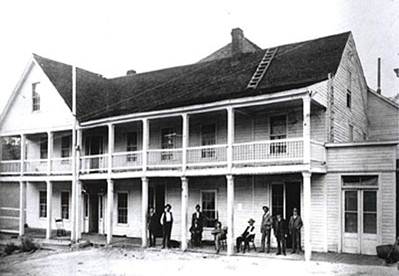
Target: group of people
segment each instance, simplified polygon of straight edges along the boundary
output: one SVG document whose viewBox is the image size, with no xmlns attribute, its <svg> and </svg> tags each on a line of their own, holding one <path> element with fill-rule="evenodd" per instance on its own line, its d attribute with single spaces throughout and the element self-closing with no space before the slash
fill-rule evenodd
<svg viewBox="0 0 399 276">
<path fill-rule="evenodd" d="M 265 252 L 270 253 L 270 238 L 272 229 L 277 242 L 277 255 L 281 254 L 286 255 L 286 241 L 289 233 L 292 241 L 292 254 L 301 251 L 301 243 L 300 233 L 303 225 L 301 217 L 299 216 L 297 208 L 293 208 L 292 214 L 287 225 L 286 220 L 279 214 L 272 216 L 269 211 L 269 207 L 263 206 L 263 214 L 261 220 L 260 230 L 261 234 L 261 248 L 260 252 Z M 173 217 L 170 204 L 166 204 L 165 208 L 160 217 L 156 215 L 154 208 L 150 208 L 147 220 L 149 233 L 149 247 L 155 246 L 155 242 L 157 227 L 160 225 L 162 229 L 162 238 L 163 236 L 162 248 L 171 248 L 170 240 L 173 221 Z M 201 207 L 197 204 L 195 207 L 195 211 L 192 215 L 190 231 L 191 235 L 191 244 L 196 247 L 200 247 L 202 243 L 202 239 L 203 229 L 208 219 L 201 211 Z M 248 225 L 242 234 L 236 238 L 236 248 L 237 252 L 244 251 L 249 248 L 250 242 L 254 243 L 255 235 L 255 220 L 251 218 L 248 222 Z M 212 231 L 214 238 L 216 253 L 219 253 L 221 246 L 221 241 L 226 240 L 228 228 L 222 226 L 221 221 L 215 221 L 214 229 Z M 242 248 L 243 243 L 244 247 Z"/>
</svg>

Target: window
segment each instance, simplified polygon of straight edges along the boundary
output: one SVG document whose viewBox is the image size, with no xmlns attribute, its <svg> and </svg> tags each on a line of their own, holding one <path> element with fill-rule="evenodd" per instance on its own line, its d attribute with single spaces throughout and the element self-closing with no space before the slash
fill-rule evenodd
<svg viewBox="0 0 399 276">
<path fill-rule="evenodd" d="M 0 138 L 1 150 L 1 160 L 17 160 L 21 158 L 21 151 L 20 138 L 12 137 L 2 137 Z"/>
<path fill-rule="evenodd" d="M 118 217 L 117 222 L 120 224 L 127 224 L 128 218 L 128 194 L 124 192 L 122 193 L 118 193 L 118 202 L 117 209 L 118 213 L 117 215 Z"/>
<path fill-rule="evenodd" d="M 104 211 L 103 200 L 103 195 L 99 195 L 98 197 L 99 203 L 99 218 L 102 219 L 103 219 L 104 213 L 103 215 Z"/>
<path fill-rule="evenodd" d="M 271 212 L 273 216 L 280 214 L 283 216 L 284 216 L 283 211 L 284 213 L 284 187 L 282 184 L 278 184 L 276 185 L 272 185 L 272 208 Z"/>
<path fill-rule="evenodd" d="M 351 99 L 352 83 L 352 75 L 351 71 L 348 71 L 347 89 L 346 98 L 346 104 L 348 108 L 351 108 Z"/>
<path fill-rule="evenodd" d="M 161 130 L 161 145 L 162 149 L 173 149 L 175 145 L 175 136 L 176 136 L 175 132 L 173 128 L 165 128 Z M 162 160 L 164 161 L 173 159 L 173 152 L 169 151 L 165 151 L 167 152 L 162 152 L 161 159 Z"/>
<path fill-rule="evenodd" d="M 84 195 L 84 216 L 87 218 L 89 215 L 89 196 L 86 192 Z"/>
<path fill-rule="evenodd" d="M 39 194 L 39 217 L 43 218 L 47 217 L 47 192 L 45 191 L 40 191 Z"/>
<path fill-rule="evenodd" d="M 215 145 L 216 143 L 216 125 L 214 124 L 208 124 L 206 125 L 202 125 L 201 128 L 201 145 L 204 146 Z M 204 148 L 206 149 L 202 149 L 201 156 L 203 158 L 212 158 L 216 156 L 216 153 L 214 148 Z"/>
<path fill-rule="evenodd" d="M 68 220 L 69 218 L 69 192 L 61 192 L 61 218 L 64 219 Z"/>
<path fill-rule="evenodd" d="M 40 140 L 40 159 L 47 159 L 48 157 L 47 149 L 48 145 L 47 141 L 47 137 L 41 137 Z"/>
<path fill-rule="evenodd" d="M 354 129 L 353 125 L 349 124 L 349 141 L 352 142 L 354 138 Z"/>
<path fill-rule="evenodd" d="M 32 111 L 36 111 L 40 110 L 40 95 L 37 90 L 37 88 L 39 84 L 39 82 L 37 82 L 32 84 Z"/>
<path fill-rule="evenodd" d="M 218 219 L 218 217 L 216 207 L 216 191 L 201 191 L 201 201 L 202 209 L 203 213 L 207 219 L 206 218 L 205 226 L 208 227 L 214 227 L 215 223 Z"/>
<path fill-rule="evenodd" d="M 363 233 L 374 234 L 378 233 L 377 232 L 377 195 L 376 191 L 363 191 Z"/>
<path fill-rule="evenodd" d="M 279 116 L 274 116 L 270 117 L 270 139 L 272 140 L 285 139 L 287 136 L 287 119 L 286 115 L 281 115 Z M 270 149 L 270 153 L 272 154 L 285 153 L 286 151 L 286 142 L 275 142 L 271 144 Z"/>
<path fill-rule="evenodd" d="M 358 231 L 358 192 L 356 191 L 345 191 L 345 232 L 348 233 L 357 233 Z"/>
<path fill-rule="evenodd" d="M 63 136 L 61 139 L 61 156 L 62 158 L 66 158 L 70 156 L 70 143 L 71 137 L 69 136 Z"/>
<path fill-rule="evenodd" d="M 372 186 L 378 187 L 378 178 L 379 177 L 370 175 L 371 176 L 343 176 L 343 186 L 346 187 L 357 187 L 361 188 L 367 186 L 367 187 Z"/>
<path fill-rule="evenodd" d="M 129 132 L 126 134 L 127 144 L 127 152 L 133 152 L 137 151 L 137 132 Z M 130 162 L 135 162 L 137 158 L 137 155 L 135 154 L 128 154 L 127 157 L 127 161 Z"/>
</svg>

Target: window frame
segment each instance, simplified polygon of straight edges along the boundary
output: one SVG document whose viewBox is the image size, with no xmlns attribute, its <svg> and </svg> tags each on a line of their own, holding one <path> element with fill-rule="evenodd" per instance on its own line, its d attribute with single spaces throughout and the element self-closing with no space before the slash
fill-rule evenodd
<svg viewBox="0 0 399 276">
<path fill-rule="evenodd" d="M 209 220 L 209 218 L 207 216 L 206 219 L 204 228 L 211 228 L 215 227 L 211 224 L 219 220 L 218 203 L 218 196 L 217 189 L 201 189 L 200 192 L 200 204 L 203 214 L 208 211 L 213 211 L 215 216 L 215 219 L 213 220 Z M 203 202 L 203 194 L 205 193 L 214 193 L 215 203 L 214 202 L 215 209 L 213 210 L 202 208 L 204 207 Z"/>
<path fill-rule="evenodd" d="M 217 145 L 217 123 L 215 122 L 210 122 L 212 123 L 202 124 L 200 126 L 200 139 L 201 147 L 204 147 Z M 215 148 L 203 148 L 201 151 L 201 158 L 207 159 L 211 159 L 216 158 L 216 152 Z M 205 143 L 204 134 L 204 128 L 211 126 L 212 126 L 214 130 L 214 140 L 213 138 L 214 143 Z M 213 139 L 207 139 L 210 141 Z"/>
<path fill-rule="evenodd" d="M 349 142 L 353 142 L 354 140 L 354 125 L 350 123 L 348 125 L 348 138 Z"/>
<path fill-rule="evenodd" d="M 32 101 L 32 112 L 36 112 L 40 111 L 41 103 L 40 94 L 37 90 L 37 86 L 41 83 L 39 82 L 33 82 L 32 85 L 32 93 L 31 97 Z"/>
<path fill-rule="evenodd" d="M 61 219 L 69 221 L 70 217 L 70 192 L 65 190 L 60 192 L 60 215 Z M 67 203 L 63 202 L 63 194 L 67 194 Z M 67 209 L 66 217 L 64 217 L 64 210 L 66 204 L 66 211 Z"/>
<path fill-rule="evenodd" d="M 38 158 L 42 160 L 44 159 L 48 159 L 48 137 L 42 136 L 39 141 L 40 154 L 40 158 Z"/>
<path fill-rule="evenodd" d="M 160 135 L 161 133 L 161 149 L 175 149 L 176 147 L 176 136 L 171 135 L 176 133 L 176 131 L 174 127 L 164 127 L 166 128 L 161 128 Z M 165 161 L 166 162 L 170 160 L 174 160 L 174 155 L 172 151 L 164 151 L 166 152 L 161 152 L 161 161 Z M 165 144 L 164 138 L 166 139 L 166 143 Z M 169 144 L 168 141 L 172 141 Z M 170 135 L 170 137 L 166 136 Z"/>
<path fill-rule="evenodd" d="M 346 98 L 346 107 L 350 109 L 352 108 L 352 73 L 349 69 L 348 71 L 347 81 Z"/>
<path fill-rule="evenodd" d="M 126 152 L 137 152 L 138 150 L 138 132 L 136 131 L 128 131 L 130 132 L 126 132 Z M 133 153 L 134 154 L 128 154 L 126 157 L 126 161 L 129 162 L 133 162 L 137 161 L 137 155 Z M 135 145 L 134 143 L 130 143 L 130 139 L 128 138 L 134 137 L 130 135 L 134 135 L 135 139 L 132 140 L 135 140 Z"/>
<path fill-rule="evenodd" d="M 61 139 L 61 158 L 66 158 L 71 157 L 71 136 L 62 136 Z M 65 141 L 67 141 L 67 145 L 65 145 Z"/>
<path fill-rule="evenodd" d="M 288 135 L 288 114 L 283 113 L 285 114 L 278 114 L 271 116 L 269 116 L 269 134 L 270 140 L 276 140 L 287 139 Z M 273 142 L 271 143 L 270 144 L 270 154 L 283 154 L 287 152 L 287 146 L 285 142 Z M 285 132 L 283 135 L 283 132 L 274 134 L 272 132 L 272 126 L 273 118 L 277 118 L 280 117 L 284 117 L 284 122 L 285 122 L 284 126 Z"/>
<path fill-rule="evenodd" d="M 45 190 L 39 190 L 39 218 L 43 219 L 46 218 L 47 218 L 47 191 Z M 44 193 L 44 202 L 42 202 L 42 196 Z M 45 215 L 42 215 L 43 214 Z"/>
<path fill-rule="evenodd" d="M 117 194 L 117 224 L 120 225 L 128 225 L 129 211 L 129 193 L 126 191 L 118 191 Z M 122 195 L 126 195 L 126 207 L 123 207 L 123 209 L 126 209 L 126 222 L 121 222 L 120 219 L 120 209 L 122 209 L 122 207 L 120 207 L 120 200 L 119 196 Z"/>
</svg>

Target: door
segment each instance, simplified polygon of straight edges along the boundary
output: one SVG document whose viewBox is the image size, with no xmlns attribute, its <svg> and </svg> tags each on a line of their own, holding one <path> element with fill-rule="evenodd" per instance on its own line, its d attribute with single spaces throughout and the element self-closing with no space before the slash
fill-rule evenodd
<svg viewBox="0 0 399 276">
<path fill-rule="evenodd" d="M 91 155 L 98 155 L 103 154 L 103 137 L 101 136 L 94 136 L 92 137 L 91 137 L 87 140 L 89 145 L 87 145 L 86 149 L 88 149 L 88 153 L 87 151 L 86 154 Z M 90 169 L 99 169 L 100 167 L 100 158 L 98 157 L 94 158 L 91 158 L 90 161 Z"/>
<path fill-rule="evenodd" d="M 101 234 L 105 234 L 105 225 L 104 218 L 105 202 L 103 194 L 98 194 L 98 233 Z"/>
<path fill-rule="evenodd" d="M 377 232 L 378 228 L 377 209 L 377 190 L 343 190 L 343 234 L 343 252 L 349 253 L 374 255 L 376 253 L 375 248 L 378 242 L 378 237 Z"/>
<path fill-rule="evenodd" d="M 301 215 L 300 208 L 301 207 L 300 200 L 300 195 L 301 183 L 299 182 L 286 182 L 285 191 L 285 218 L 287 222 L 287 226 L 288 226 L 289 218 L 291 217 L 293 209 L 297 207 L 298 213 L 298 215 Z M 291 235 L 288 235 L 287 240 L 287 248 L 291 248 L 292 246 L 292 242 Z"/>
<path fill-rule="evenodd" d="M 163 213 L 165 204 L 165 189 L 164 185 L 155 185 L 149 187 L 149 205 L 150 207 L 154 207 L 157 218 L 157 221 L 159 221 L 162 213 Z M 162 229 L 160 223 L 157 227 L 155 235 L 161 237 L 162 235 Z"/>
<path fill-rule="evenodd" d="M 98 233 L 99 227 L 99 222 L 98 224 L 99 219 L 98 204 L 99 204 L 98 199 L 98 194 L 89 194 L 89 206 L 90 210 L 89 215 L 89 232 L 96 233 Z"/>
</svg>

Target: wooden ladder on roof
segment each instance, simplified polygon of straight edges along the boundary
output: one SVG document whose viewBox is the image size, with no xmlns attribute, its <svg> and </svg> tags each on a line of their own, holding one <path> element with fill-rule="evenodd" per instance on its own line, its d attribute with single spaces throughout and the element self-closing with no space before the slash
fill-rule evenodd
<svg viewBox="0 0 399 276">
<path fill-rule="evenodd" d="M 278 47 L 273 47 L 275 48 L 270 48 L 266 49 L 265 53 L 256 70 L 248 84 L 247 87 L 248 88 L 256 89 L 258 85 L 262 79 L 270 65 L 272 60 L 274 57 L 278 49 Z"/>
</svg>

